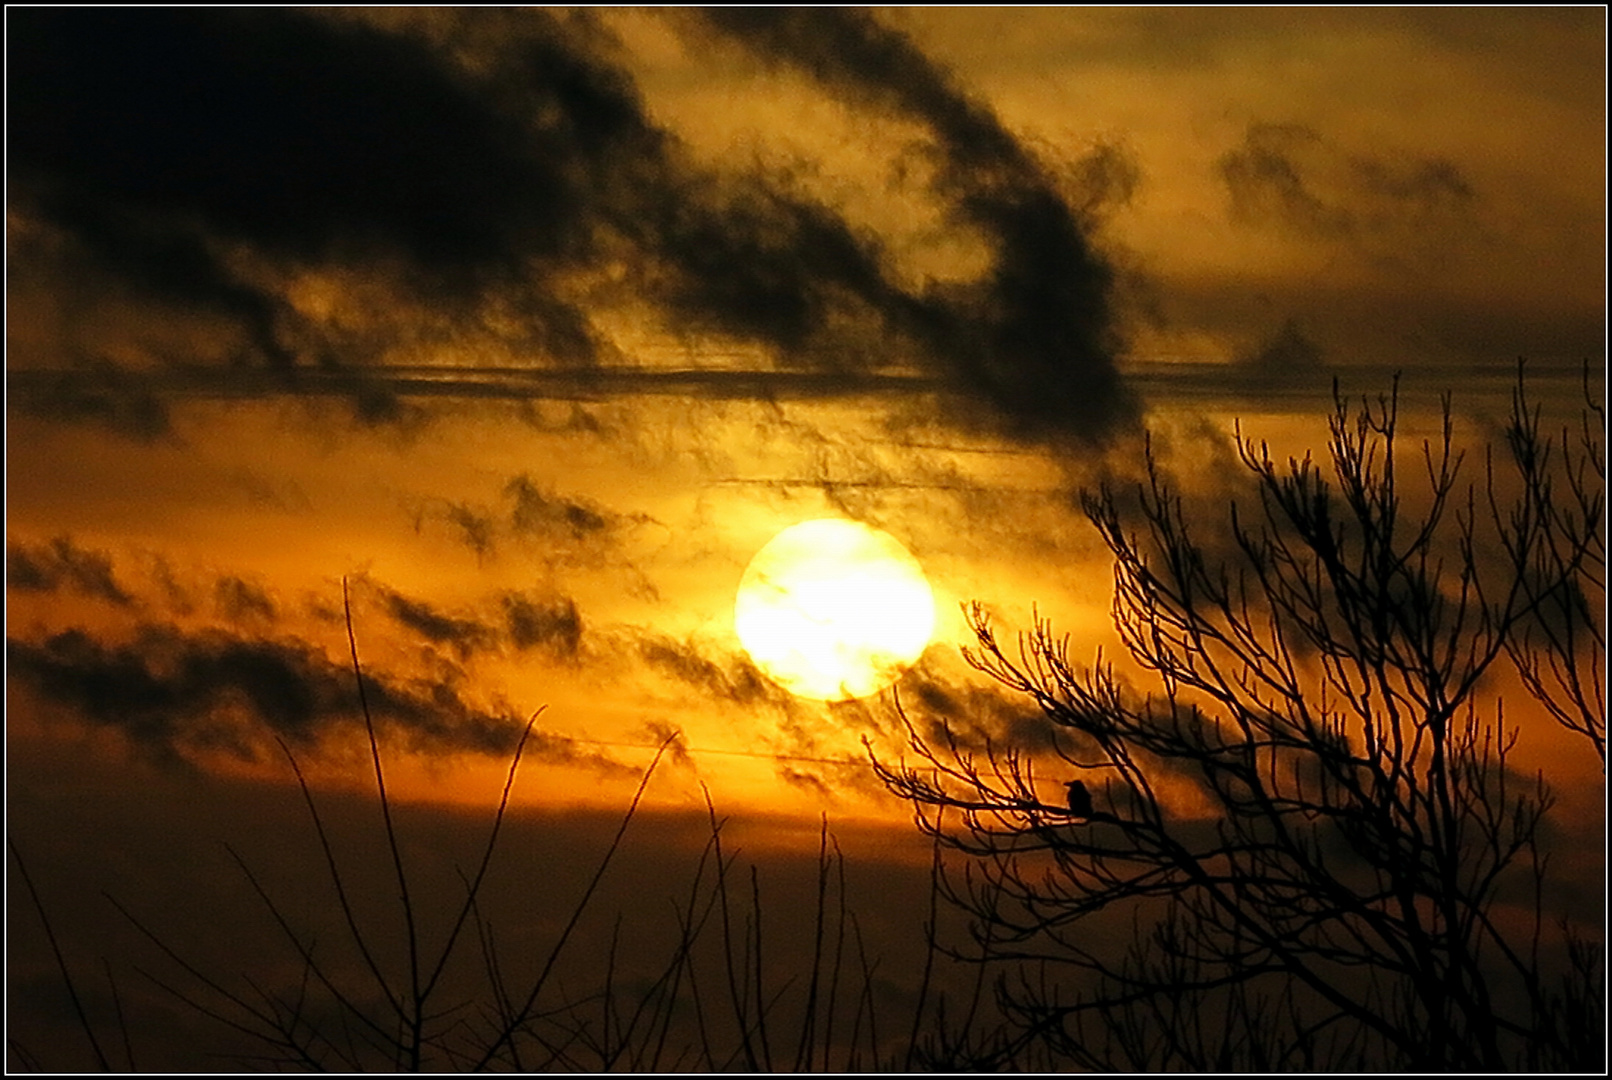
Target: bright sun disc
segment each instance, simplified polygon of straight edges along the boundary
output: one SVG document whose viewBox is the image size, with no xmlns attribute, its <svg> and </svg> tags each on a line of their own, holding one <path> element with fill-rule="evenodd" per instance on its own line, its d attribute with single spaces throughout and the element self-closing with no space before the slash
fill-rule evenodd
<svg viewBox="0 0 1612 1080">
<path fill-rule="evenodd" d="M 893 682 L 924 652 L 936 622 L 932 593 L 918 562 L 900 543 L 886 533 L 849 520 L 821 518 L 784 529 L 753 558 L 741 580 L 735 604 L 735 629 L 746 650 L 764 674 L 796 695 L 829 701 L 873 695 Z"/>
</svg>

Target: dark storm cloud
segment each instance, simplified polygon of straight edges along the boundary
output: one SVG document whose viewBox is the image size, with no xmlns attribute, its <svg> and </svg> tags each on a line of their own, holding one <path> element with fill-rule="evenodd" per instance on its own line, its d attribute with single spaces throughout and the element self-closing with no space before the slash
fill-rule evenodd
<svg viewBox="0 0 1612 1080">
<path fill-rule="evenodd" d="M 7 587 L 31 592 L 55 592 L 64 588 L 126 608 L 136 607 L 136 600 L 115 579 L 112 557 L 103 551 L 81 548 L 68 537 L 56 537 L 47 544 L 31 545 L 21 542 L 9 542 L 7 554 Z"/>
<path fill-rule="evenodd" d="M 980 281 L 911 293 L 896 285 L 881 244 L 777 174 L 718 175 L 697 168 L 647 118 L 631 78 L 609 61 L 588 19 L 492 10 L 382 16 L 288 10 L 22 9 L 10 13 L 12 202 L 51 224 L 98 266 L 166 301 L 231 317 L 244 344 L 231 373 L 280 372 L 256 392 L 297 393 L 313 378 L 318 392 L 342 394 L 364 424 L 415 422 L 407 396 L 444 390 L 353 370 L 378 362 L 392 340 L 448 344 L 473 327 L 513 325 L 504 343 L 535 363 L 587 370 L 615 353 L 583 309 L 573 280 L 614 267 L 616 293 L 651 302 L 680 334 L 763 345 L 781 367 L 823 379 L 823 393 L 845 393 L 893 362 L 926 370 L 970 419 L 1019 435 L 1103 435 L 1134 415 L 1112 366 L 1111 275 L 1047 167 L 906 39 L 857 12 L 711 11 L 704 18 L 764 57 L 808 69 L 834 94 L 924 125 L 932 144 L 932 190 L 955 226 L 985 239 L 995 259 Z M 399 294 L 366 331 L 316 324 L 278 289 L 230 260 L 241 251 L 286 268 L 369 268 Z M 90 415 L 141 431 L 160 430 L 159 419 L 91 395 L 73 405 L 71 379 L 50 398 L 51 416 Z M 1098 155 L 1080 183 L 1098 198 L 1123 198 L 1136 181 L 1124 157 Z M 770 395 L 765 372 L 750 375 Z"/>
<path fill-rule="evenodd" d="M 66 630 L 36 642 L 7 638 L 8 675 L 46 700 L 68 708 L 87 721 L 119 731 L 133 743 L 161 759 L 180 763 L 219 750 L 248 760 L 255 759 L 275 735 L 298 747 L 315 748 L 337 733 L 359 730 L 362 720 L 353 670 L 296 638 L 254 639 L 215 630 L 187 631 L 170 626 L 147 625 L 127 644 L 105 644 L 81 629 Z M 390 731 L 418 751 L 503 755 L 512 752 L 523 728 L 521 718 L 476 707 L 443 683 L 417 683 L 366 670 L 363 681 L 370 711 L 383 733 Z M 553 760 L 576 760 L 608 767 L 608 759 L 577 756 L 568 740 L 538 730 L 528 750 Z"/>
</svg>

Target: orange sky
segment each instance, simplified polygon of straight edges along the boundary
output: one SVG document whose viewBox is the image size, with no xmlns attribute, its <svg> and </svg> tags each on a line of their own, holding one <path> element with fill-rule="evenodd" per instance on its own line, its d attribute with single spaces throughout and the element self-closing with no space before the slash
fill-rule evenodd
<svg viewBox="0 0 1612 1080">
<path fill-rule="evenodd" d="M 834 705 L 793 697 L 755 672 L 732 631 L 733 593 L 750 557 L 783 527 L 820 516 L 852 517 L 896 536 L 928 574 L 940 615 L 932 646 L 895 690 L 981 709 L 1029 710 L 962 663 L 964 602 L 982 600 L 1009 631 L 1049 616 L 1081 657 L 1114 649 L 1107 554 L 1078 509 L 1080 487 L 1138 476 L 1143 428 L 1196 507 L 1219 514 L 1233 492 L 1232 420 L 1282 452 L 1323 451 L 1333 375 L 1352 393 L 1379 393 L 1403 370 L 1407 430 L 1432 432 L 1437 394 L 1452 390 L 1460 440 L 1474 447 L 1504 418 L 1516 358 L 1528 356 L 1550 417 L 1572 416 L 1582 362 L 1600 374 L 1605 345 L 1605 11 L 1598 9 L 897 9 L 777 29 L 682 9 L 65 13 L 8 10 L 7 748 L 118 763 L 133 785 L 182 774 L 287 779 L 270 735 L 289 737 L 321 785 L 361 788 L 341 600 L 346 579 L 363 667 L 389 711 L 383 726 L 398 794 L 425 803 L 489 805 L 521 721 L 546 706 L 516 800 L 529 808 L 621 809 L 656 744 L 675 731 L 686 754 L 663 764 L 647 804 L 703 813 L 704 800 L 814 840 L 819 816 L 905 828 L 910 814 L 866 770 L 863 740 L 896 752 L 893 695 Z"/>
</svg>

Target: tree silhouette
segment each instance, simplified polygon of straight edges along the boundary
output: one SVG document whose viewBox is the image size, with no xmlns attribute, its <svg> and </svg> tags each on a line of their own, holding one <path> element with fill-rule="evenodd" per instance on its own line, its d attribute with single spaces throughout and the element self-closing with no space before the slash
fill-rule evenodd
<svg viewBox="0 0 1612 1080">
<path fill-rule="evenodd" d="M 1507 649 L 1529 691 L 1563 727 L 1588 739 L 1604 764 L 1607 698 L 1605 658 L 1606 556 L 1604 523 L 1606 510 L 1605 410 L 1591 394 L 1586 366 L 1584 387 L 1585 403 L 1577 433 L 1564 428 L 1558 441 L 1542 434 L 1540 409 L 1528 405 L 1523 380 L 1519 376 L 1506 443 L 1523 485 L 1525 495 L 1504 514 L 1493 497 L 1490 505 L 1518 581 L 1527 589 L 1534 617 L 1507 641 Z"/>
<path fill-rule="evenodd" d="M 1507 443 L 1522 489 L 1509 503 L 1491 465 L 1484 493 L 1463 482 L 1446 398 L 1441 438 L 1423 442 L 1410 484 L 1402 476 L 1395 393 L 1352 409 L 1338 394 L 1330 426 L 1330 479 L 1309 456 L 1280 465 L 1238 431 L 1237 449 L 1259 495 L 1256 514 L 1234 504 L 1219 556 L 1197 538 L 1150 452 L 1132 531 L 1113 489 L 1085 495 L 1082 506 L 1114 557 L 1114 621 L 1130 661 L 1157 686 L 1143 694 L 1110 660 L 1077 669 L 1062 638 L 1041 618 L 1009 654 L 979 605 L 971 606 L 972 665 L 1041 708 L 1062 770 L 1086 777 L 1096 809 L 1083 820 L 1040 798 L 1036 758 L 1016 747 L 972 743 L 942 718 L 921 726 L 903 710 L 913 760 L 874 763 L 886 785 L 914 805 L 920 828 L 965 858 L 941 873 L 943 895 L 971 918 L 973 945 L 951 949 L 960 960 L 1012 962 L 996 989 L 1015 1032 L 997 1045 L 997 1065 L 1031 1054 L 1097 1069 L 1602 1068 L 1602 947 L 1548 914 L 1542 822 L 1553 800 L 1543 776 L 1521 777 L 1509 764 L 1518 735 L 1495 688 L 1509 656 L 1555 717 L 1604 751 L 1604 687 L 1599 678 L 1605 623 L 1585 596 L 1604 583 L 1603 456 L 1591 428 L 1566 462 L 1571 503 L 1557 503 L 1550 449 L 1519 390 Z"/>
</svg>

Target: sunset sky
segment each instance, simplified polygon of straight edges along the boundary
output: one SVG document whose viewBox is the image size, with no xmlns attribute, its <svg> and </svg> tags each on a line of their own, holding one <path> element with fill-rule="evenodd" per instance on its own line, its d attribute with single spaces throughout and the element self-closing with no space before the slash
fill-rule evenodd
<svg viewBox="0 0 1612 1080">
<path fill-rule="evenodd" d="M 229 876 L 215 846 L 225 822 L 254 831 L 265 799 L 300 821 L 278 736 L 330 797 L 370 784 L 343 619 L 343 585 L 395 795 L 427 810 L 493 806 L 522 724 L 543 706 L 513 802 L 590 836 L 624 808 L 657 746 L 676 735 L 644 801 L 667 822 L 705 817 L 706 797 L 746 826 L 753 850 L 815 851 L 821 814 L 843 827 L 853 861 L 923 868 L 928 851 L 867 766 L 867 751 L 897 753 L 894 693 L 831 703 L 795 696 L 757 670 L 734 633 L 734 595 L 750 559 L 781 529 L 819 517 L 852 518 L 889 533 L 918 560 L 936 601 L 932 644 L 894 687 L 908 710 L 1004 735 L 1033 710 L 966 666 L 962 603 L 980 600 L 1008 633 L 1049 617 L 1081 658 L 1114 648 L 1107 554 L 1080 512 L 1080 489 L 1141 475 L 1143 431 L 1191 505 L 1219 515 L 1239 487 L 1232 423 L 1281 454 L 1323 451 L 1334 376 L 1348 395 L 1379 394 L 1400 371 L 1406 437 L 1434 433 L 1438 394 L 1451 391 L 1458 439 L 1475 448 L 1503 422 L 1519 356 L 1550 416 L 1574 416 L 1585 362 L 1601 395 L 1605 344 L 1605 9 L 240 10 L 7 9 L 7 826 L 44 889 L 90 890 L 65 910 L 92 921 L 102 887 L 159 909 Z M 12 891 L 11 932 L 31 926 Z"/>
</svg>

